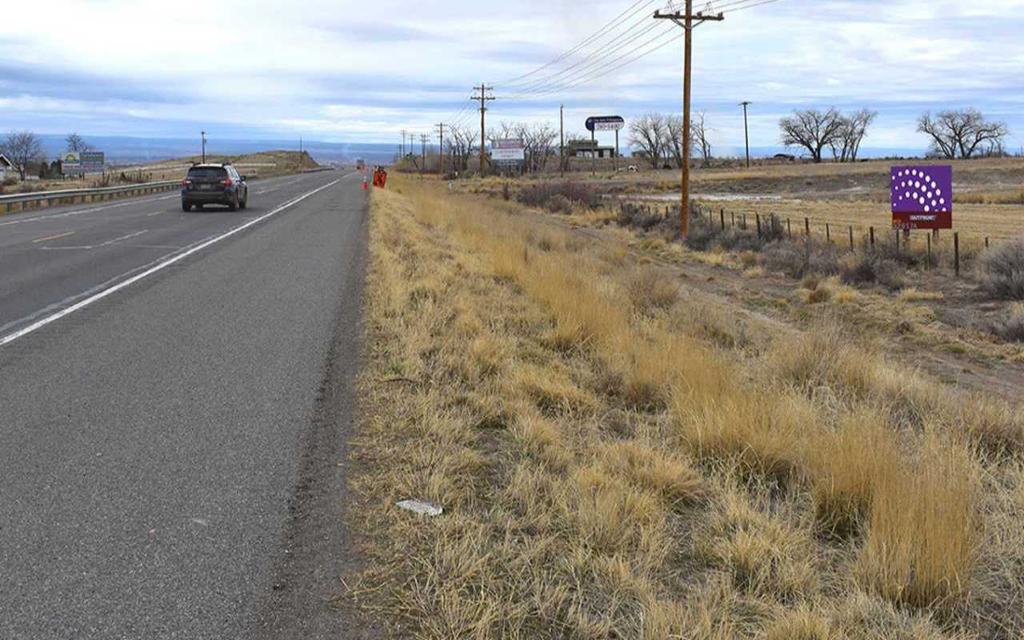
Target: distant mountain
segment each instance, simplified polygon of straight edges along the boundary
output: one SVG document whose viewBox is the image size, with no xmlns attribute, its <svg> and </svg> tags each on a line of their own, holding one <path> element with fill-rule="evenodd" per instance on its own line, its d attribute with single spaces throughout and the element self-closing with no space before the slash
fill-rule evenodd
<svg viewBox="0 0 1024 640">
<path fill-rule="evenodd" d="M 83 136 L 96 150 L 105 152 L 107 162 L 114 164 L 127 164 L 156 161 L 198 155 L 201 151 L 199 140 L 168 138 L 144 138 L 113 136 Z M 351 162 L 361 158 L 372 164 L 392 162 L 396 145 L 365 143 L 334 143 L 314 141 L 305 141 L 302 147 L 320 162 Z M 229 140 L 207 139 L 207 153 L 222 155 L 240 155 L 269 150 L 298 150 L 297 140 Z M 53 135 L 41 135 L 46 155 L 55 160 L 65 149 L 65 136 Z"/>
</svg>

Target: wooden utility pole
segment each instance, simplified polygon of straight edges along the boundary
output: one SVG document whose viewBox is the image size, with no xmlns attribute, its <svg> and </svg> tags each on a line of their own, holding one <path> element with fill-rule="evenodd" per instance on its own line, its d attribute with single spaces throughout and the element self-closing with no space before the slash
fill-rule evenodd
<svg viewBox="0 0 1024 640">
<path fill-rule="evenodd" d="M 671 20 L 683 28 L 685 32 L 683 94 L 683 151 L 681 179 L 681 216 L 680 231 L 681 237 L 685 238 L 688 234 L 689 212 L 689 165 L 691 145 L 690 134 L 691 86 L 692 54 L 692 32 L 695 27 L 707 21 L 724 21 L 724 14 L 710 15 L 699 12 L 695 14 L 692 9 L 693 0 L 685 0 L 685 12 L 661 13 L 660 9 L 656 12 L 654 18 Z"/>
<path fill-rule="evenodd" d="M 564 118 L 564 105 L 560 105 L 560 174 L 564 179 L 565 169 L 565 141 Z"/>
<path fill-rule="evenodd" d="M 739 104 L 743 107 L 744 115 L 745 140 L 746 150 L 746 167 L 750 168 L 750 150 L 749 139 L 748 116 L 748 106 L 753 103 L 749 101 L 745 101 Z"/>
<path fill-rule="evenodd" d="M 206 132 L 201 130 L 201 136 L 202 158 L 202 163 L 206 163 Z"/>
<path fill-rule="evenodd" d="M 482 175 L 485 171 L 485 124 L 486 102 L 495 100 L 496 98 L 487 94 L 494 88 L 487 86 L 483 81 L 480 86 L 473 88 L 480 93 L 470 99 L 480 101 L 481 129 L 480 152 L 480 172 Z"/>
<path fill-rule="evenodd" d="M 444 167 L 444 137 L 445 123 L 440 123 L 436 125 L 439 133 L 439 174 L 443 176 L 445 174 Z"/>
<path fill-rule="evenodd" d="M 421 152 L 423 164 L 423 171 L 425 171 L 427 167 L 427 161 L 426 148 L 429 138 L 429 134 L 420 134 L 421 142 Z"/>
</svg>

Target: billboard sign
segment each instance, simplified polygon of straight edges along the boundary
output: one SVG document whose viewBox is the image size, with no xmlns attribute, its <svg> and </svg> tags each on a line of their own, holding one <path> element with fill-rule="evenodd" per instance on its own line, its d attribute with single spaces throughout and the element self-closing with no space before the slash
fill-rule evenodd
<svg viewBox="0 0 1024 640">
<path fill-rule="evenodd" d="M 85 151 L 80 153 L 81 165 L 81 171 L 85 173 L 103 173 L 105 166 L 105 156 L 104 152 L 90 151 Z"/>
<path fill-rule="evenodd" d="M 81 172 L 81 160 L 79 152 L 65 152 L 61 157 L 61 169 L 64 174 L 77 174 Z"/>
<path fill-rule="evenodd" d="M 625 127 L 625 120 L 619 116 L 599 116 L 597 117 L 589 117 L 586 121 L 586 126 L 587 130 L 592 132 L 603 131 L 618 131 Z"/>
<path fill-rule="evenodd" d="M 493 141 L 492 146 L 492 159 L 496 162 L 525 162 L 525 145 L 523 139 L 498 139 Z"/>
<path fill-rule="evenodd" d="M 891 199 L 893 228 L 903 230 L 926 229 L 952 229 L 953 195 L 953 178 L 952 167 L 948 165 L 923 165 L 921 166 L 891 166 Z"/>
</svg>

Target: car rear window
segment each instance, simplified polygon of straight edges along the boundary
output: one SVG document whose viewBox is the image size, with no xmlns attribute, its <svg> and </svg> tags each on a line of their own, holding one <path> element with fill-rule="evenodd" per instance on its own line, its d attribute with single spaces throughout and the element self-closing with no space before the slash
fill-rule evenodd
<svg viewBox="0 0 1024 640">
<path fill-rule="evenodd" d="M 189 178 L 222 178 L 226 176 L 227 172 L 224 168 L 210 167 L 196 167 L 189 169 L 188 174 Z"/>
</svg>

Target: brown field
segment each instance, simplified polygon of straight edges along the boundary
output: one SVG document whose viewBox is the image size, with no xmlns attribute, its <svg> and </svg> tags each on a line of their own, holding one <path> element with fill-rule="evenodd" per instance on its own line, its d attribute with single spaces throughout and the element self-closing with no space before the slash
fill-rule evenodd
<svg viewBox="0 0 1024 640">
<path fill-rule="evenodd" d="M 889 167 L 893 164 L 951 164 L 947 162 L 912 161 L 873 161 L 848 164 L 769 163 L 757 164 L 749 169 L 733 167 L 693 169 L 691 187 L 694 199 L 713 210 L 725 209 L 727 219 L 746 214 L 751 225 L 755 214 L 772 214 L 791 221 L 795 230 L 802 230 L 805 216 L 811 220 L 812 232 L 824 236 L 827 222 L 840 237 L 847 233 L 851 224 L 859 238 L 873 225 L 880 234 L 891 227 L 888 199 Z M 954 230 L 970 238 L 1006 239 L 1024 233 L 1024 158 L 1003 158 L 953 161 L 955 194 Z M 674 193 L 679 192 L 679 171 L 646 171 L 638 173 L 599 174 L 596 178 L 585 172 L 569 174 L 568 179 L 592 184 L 604 193 L 628 199 L 642 200 L 655 207 L 678 206 Z M 467 190 L 495 193 L 503 183 L 497 177 L 466 183 Z M 520 184 L 556 179 L 549 175 L 528 178 Z"/>
<path fill-rule="evenodd" d="M 943 298 L 929 286 L 893 294 L 821 280 L 798 282 L 769 272 L 748 257 L 694 252 L 656 236 L 607 226 L 608 213 L 553 216 L 481 195 L 449 193 L 436 183 L 395 176 L 395 190 L 373 194 L 367 305 L 367 351 L 360 386 L 363 418 L 355 449 L 353 529 L 360 533 L 367 569 L 347 579 L 346 604 L 385 627 L 389 638 L 696 638 L 860 639 L 1021 638 L 1024 619 L 1024 429 L 1020 409 L 984 383 L 987 367 L 1002 367 L 996 377 L 1019 375 L 1013 350 L 943 322 L 931 308 Z M 398 510 L 393 503 L 404 498 L 428 499 L 444 507 L 445 515 L 429 519 Z M 887 314 L 904 316 L 905 327 L 889 329 Z M 955 352 L 941 348 L 952 340 L 970 346 Z"/>
</svg>

